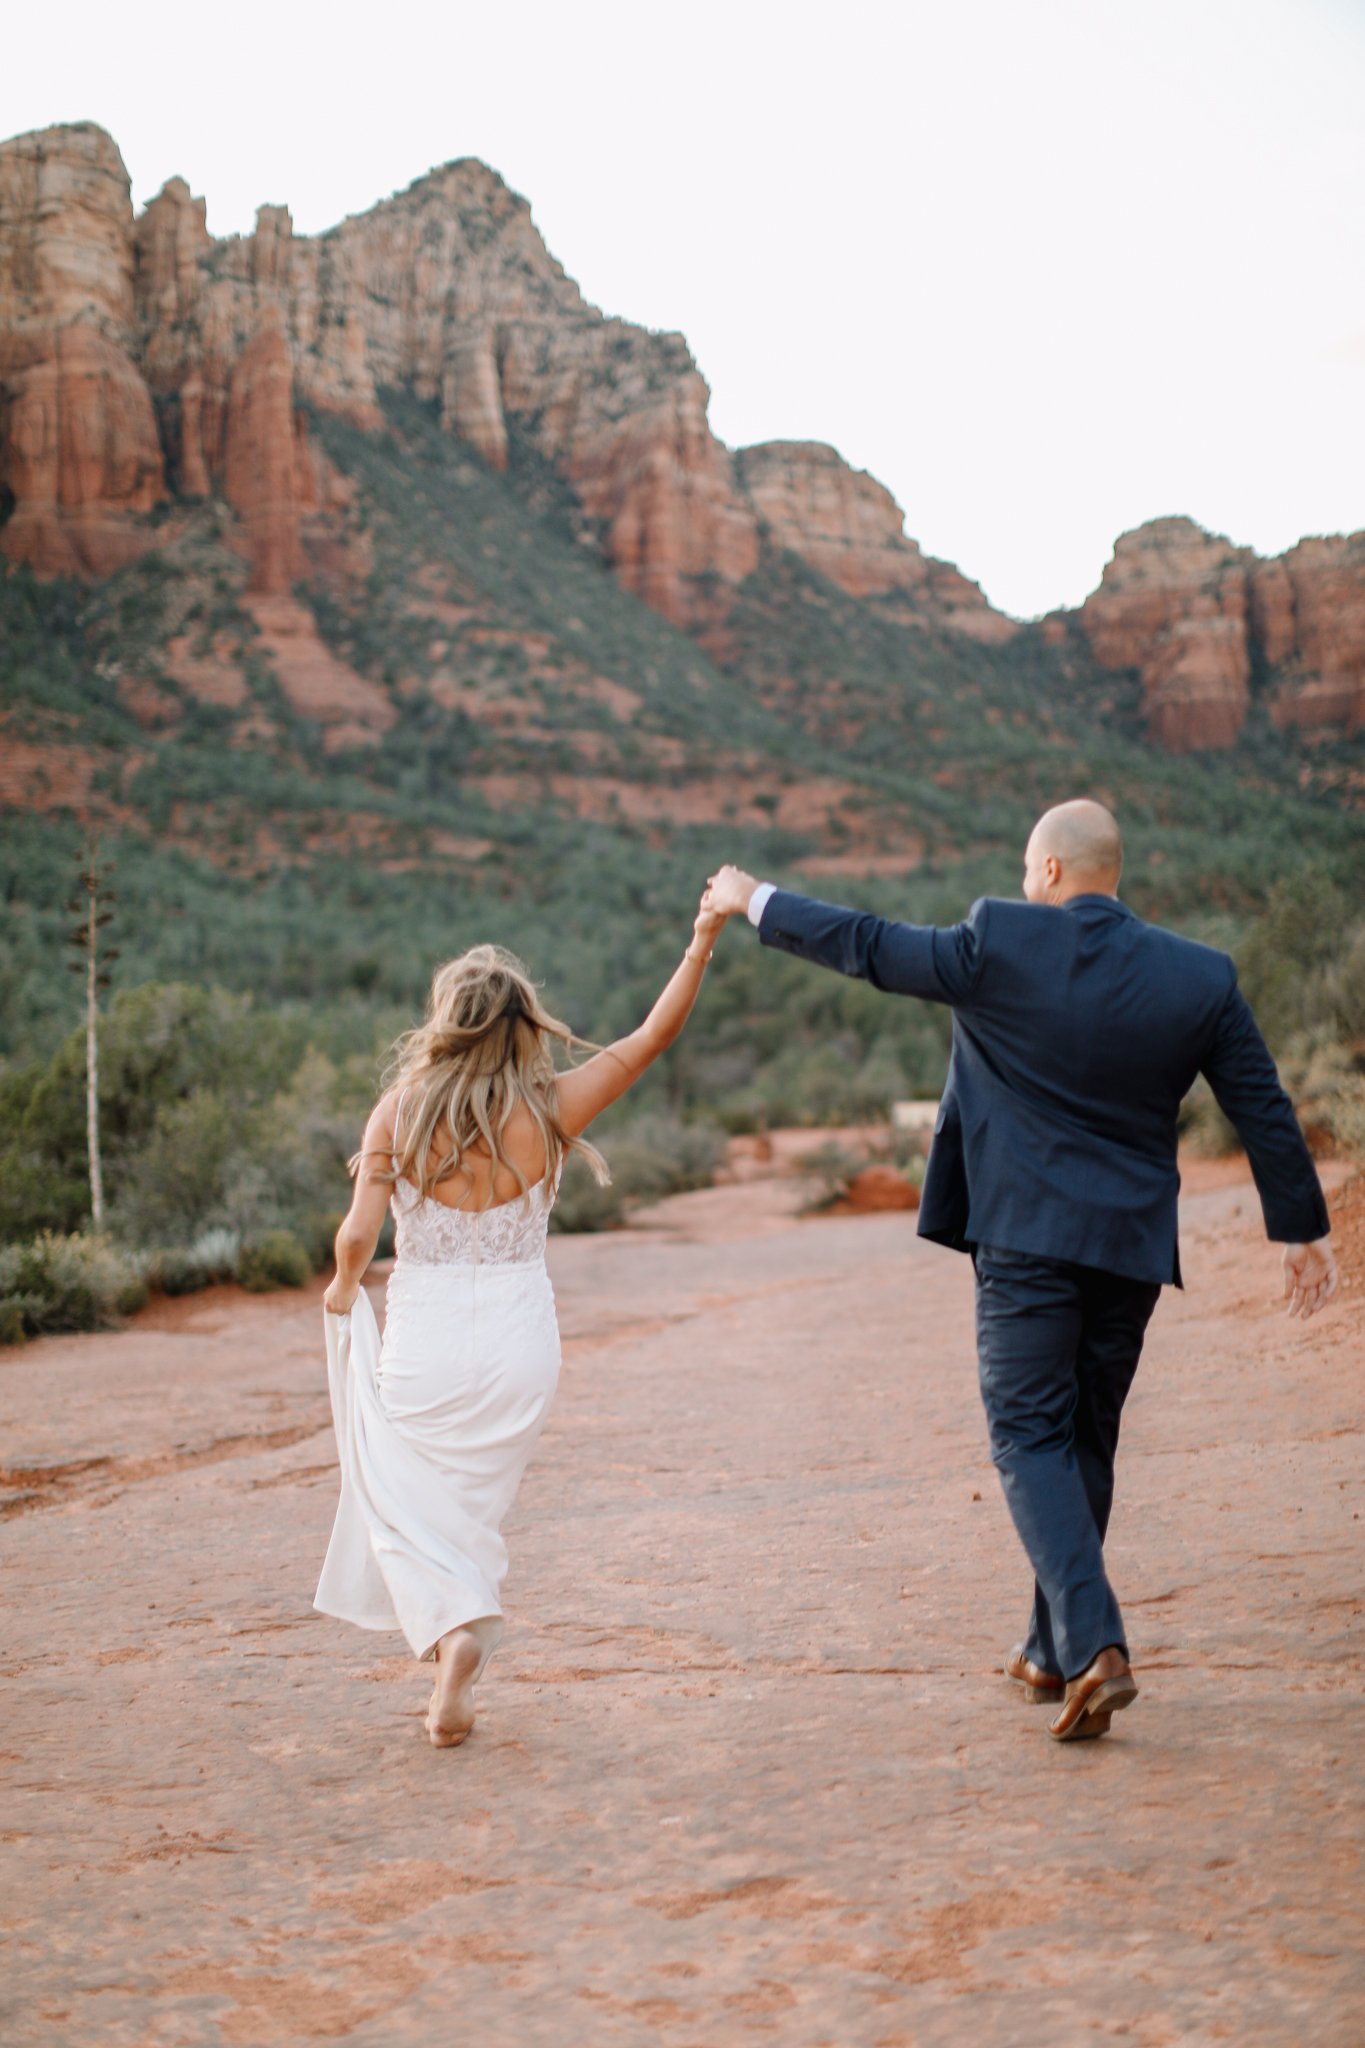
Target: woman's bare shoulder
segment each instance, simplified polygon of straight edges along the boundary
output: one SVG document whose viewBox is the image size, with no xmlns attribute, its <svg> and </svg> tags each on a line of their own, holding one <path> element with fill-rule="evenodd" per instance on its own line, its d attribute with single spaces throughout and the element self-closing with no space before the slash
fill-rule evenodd
<svg viewBox="0 0 1365 2048">
<path fill-rule="evenodd" d="M 396 1086 L 385 1091 L 374 1106 L 367 1121 L 365 1139 L 367 1146 L 382 1144 L 387 1150 L 392 1148 L 400 1090 Z"/>
</svg>

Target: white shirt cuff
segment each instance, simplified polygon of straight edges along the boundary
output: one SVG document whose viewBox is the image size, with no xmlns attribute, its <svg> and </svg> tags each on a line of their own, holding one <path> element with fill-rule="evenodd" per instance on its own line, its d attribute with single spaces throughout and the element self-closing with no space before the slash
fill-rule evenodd
<svg viewBox="0 0 1365 2048">
<path fill-rule="evenodd" d="M 760 925 L 763 913 L 771 896 L 775 893 L 776 885 L 766 882 L 758 884 L 750 898 L 747 911 L 748 920 L 756 927 Z"/>
</svg>

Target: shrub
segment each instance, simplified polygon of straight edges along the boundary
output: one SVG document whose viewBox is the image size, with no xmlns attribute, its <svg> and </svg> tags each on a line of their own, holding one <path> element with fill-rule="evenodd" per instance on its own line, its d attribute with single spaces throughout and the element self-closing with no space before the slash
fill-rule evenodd
<svg viewBox="0 0 1365 2048">
<path fill-rule="evenodd" d="M 139 1150 L 128 1159 L 111 1215 L 112 1227 L 123 1242 L 136 1245 L 164 1245 L 202 1229 L 220 1206 L 225 1169 L 240 1141 L 240 1116 L 226 1098 L 210 1086 L 198 1085 L 181 1099 L 161 1104 Z"/>
<path fill-rule="evenodd" d="M 1331 1150 L 1365 1162 L 1365 1053 L 1359 1053 L 1320 1035 L 1301 1039 L 1291 1049 L 1285 1061 L 1284 1074 L 1302 1120 L 1314 1137 L 1326 1138 Z"/>
<path fill-rule="evenodd" d="M 182 1295 L 235 1278 L 240 1247 L 237 1233 L 224 1229 L 211 1229 L 204 1232 L 188 1247 L 172 1248 L 155 1256 L 148 1269 L 149 1284 L 170 1296 Z"/>
<path fill-rule="evenodd" d="M 237 1277 L 241 1285 L 249 1292 L 264 1292 L 275 1287 L 303 1287 L 310 1279 L 313 1268 L 306 1249 L 294 1233 L 286 1230 L 273 1230 L 265 1233 L 258 1239 L 243 1246 L 237 1261 Z"/>
<path fill-rule="evenodd" d="M 804 1214 L 818 1213 L 847 1198 L 853 1179 L 870 1165 L 891 1166 L 916 1187 L 922 1187 L 928 1160 L 921 1134 L 891 1130 L 863 1144 L 847 1145 L 833 1140 L 814 1149 L 797 1160 L 797 1171 L 812 1181 L 812 1193 L 801 1206 Z"/>
<path fill-rule="evenodd" d="M 117 1315 L 130 1313 L 146 1301 L 147 1287 L 141 1262 L 116 1248 L 106 1237 L 77 1234 L 65 1236 L 48 1232 L 24 1244 L 0 1247 L 0 1325 L 9 1333 L 5 1341 L 17 1341 L 17 1337 L 107 1328 Z"/>
<path fill-rule="evenodd" d="M 616 1228 L 625 1220 L 625 1204 L 620 1189 L 614 1184 L 600 1186 L 583 1159 L 571 1156 L 567 1163 L 551 1221 L 553 1230 L 564 1233 L 587 1233 Z"/>
<path fill-rule="evenodd" d="M 240 1249 L 240 1241 L 236 1232 L 220 1228 L 212 1228 L 201 1233 L 190 1248 L 191 1254 L 209 1276 L 210 1284 L 227 1281 L 234 1277 Z"/>
<path fill-rule="evenodd" d="M 719 1127 L 708 1123 L 686 1123 L 668 1114 L 656 1113 L 642 1116 L 623 1128 L 619 1136 L 607 1142 L 606 1152 L 614 1183 L 627 1205 L 660 1199 L 667 1195 L 710 1185 L 724 1154 L 725 1138 Z"/>
<path fill-rule="evenodd" d="M 818 1212 L 846 1196 L 851 1180 L 868 1162 L 868 1154 L 832 1140 L 801 1156 L 797 1162 L 798 1172 L 812 1183 L 810 1194 L 801 1206 L 804 1213 Z"/>
<path fill-rule="evenodd" d="M 148 1276 L 151 1288 L 168 1296 L 178 1296 L 199 1290 L 209 1284 L 208 1278 L 190 1251 L 183 1249 L 172 1249 L 153 1257 Z"/>
<path fill-rule="evenodd" d="M 1347 971 L 1347 990 L 1342 993 L 1340 979 L 1354 941 L 1358 946 L 1361 933 L 1350 929 L 1348 898 L 1322 867 L 1308 867 L 1275 885 L 1266 907 L 1238 949 L 1239 978 L 1268 1042 L 1277 1051 L 1298 1032 L 1331 1022 L 1339 1029 L 1350 1029 L 1350 1019 L 1333 1015 L 1342 1000 L 1348 1001 L 1361 977 L 1359 960 Z"/>
<path fill-rule="evenodd" d="M 308 1212 L 300 1220 L 299 1233 L 314 1272 L 326 1270 L 333 1262 L 336 1235 L 345 1213 L 338 1209 Z M 386 1219 L 391 1223 L 391 1218 L 386 1211 Z"/>
<path fill-rule="evenodd" d="M 1218 1105 L 1207 1081 L 1200 1075 L 1181 1106 L 1178 1119 L 1178 1137 L 1194 1156 L 1206 1158 L 1226 1157 L 1238 1151 L 1241 1142 L 1235 1130 Z"/>
<path fill-rule="evenodd" d="M 718 1126 L 708 1123 L 688 1124 L 666 1113 L 649 1113 L 621 1126 L 615 1135 L 603 1138 L 603 1150 L 613 1177 L 608 1185 L 600 1188 L 582 1160 L 570 1157 L 552 1219 L 553 1228 L 565 1233 L 596 1231 L 620 1226 L 629 1209 L 682 1191 L 710 1185 L 724 1152 L 725 1136 Z"/>
</svg>

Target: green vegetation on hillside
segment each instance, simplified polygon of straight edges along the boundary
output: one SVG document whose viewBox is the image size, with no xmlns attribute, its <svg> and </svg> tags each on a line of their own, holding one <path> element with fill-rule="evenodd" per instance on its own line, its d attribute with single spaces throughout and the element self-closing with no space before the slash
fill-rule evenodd
<svg viewBox="0 0 1365 2048">
<path fill-rule="evenodd" d="M 568 489 L 516 437 L 504 476 L 441 433 L 431 408 L 395 396 L 380 435 L 319 416 L 313 433 L 355 488 L 348 559 L 299 586 L 325 643 L 392 706 L 394 721 L 374 742 L 328 751 L 328 728 L 298 711 L 275 673 L 220 506 L 175 508 L 154 553 L 92 588 L 0 574 L 0 719 L 25 763 L 0 846 L 0 1235 L 74 1230 L 85 1216 L 79 1007 L 63 959 L 64 909 L 88 826 L 97 824 L 119 895 L 114 999 L 105 1026 L 110 1202 L 121 1241 L 223 1259 L 221 1236 L 287 1228 L 315 1250 L 323 1219 L 345 1199 L 344 1163 L 376 1085 L 381 1050 L 416 1011 L 436 961 L 487 937 L 521 952 L 560 1013 L 598 1042 L 636 1023 L 678 957 L 704 877 L 722 859 L 896 916 L 950 922 L 981 893 L 1016 893 L 1025 834 L 1045 804 L 1086 789 L 1116 804 L 1130 844 L 1126 893 L 1137 909 L 1246 954 L 1271 1032 L 1317 1087 L 1357 1072 L 1358 905 L 1365 873 L 1360 824 L 1331 788 L 1359 763 L 1360 743 L 1298 748 L 1254 716 L 1245 744 L 1225 756 L 1172 759 L 1141 740 L 1122 678 L 1102 678 L 1031 630 L 989 649 L 907 626 L 893 599 L 856 601 L 788 555 L 768 559 L 735 598 L 715 657 L 620 589 Z M 947 1051 L 947 1017 L 765 954 L 745 929 L 726 934 L 692 1029 L 630 1104 L 683 1174 L 687 1123 L 824 1122 L 879 1115 L 894 1096 L 937 1092 Z M 241 703 L 195 694 L 195 666 L 219 662 Z M 1307 902 L 1319 955 L 1303 970 L 1289 904 Z M 902 872 L 858 872 L 889 855 Z"/>
</svg>

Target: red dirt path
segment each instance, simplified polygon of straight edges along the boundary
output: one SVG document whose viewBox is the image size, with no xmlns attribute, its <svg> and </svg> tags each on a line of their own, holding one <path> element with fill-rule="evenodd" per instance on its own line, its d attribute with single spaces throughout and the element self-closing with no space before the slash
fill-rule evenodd
<svg viewBox="0 0 1365 2048">
<path fill-rule="evenodd" d="M 317 1298 L 218 1294 L 110 1336 L 44 1342 L 4 1356 L 0 1385 L 7 1467 L 2 2040 L 7 2048 L 211 2048 L 211 2044 L 676 2044 L 676 2048 L 1071 2048 L 1072 2043 L 1358 2045 L 1365 2035 L 1359 1908 L 1362 1281 L 1307 1327 L 1276 1314 L 1277 1268 L 1245 1180 L 1211 1170 L 1185 1200 L 1187 1294 L 1164 1297 L 1128 1413 L 1110 1552 L 1144 1692 L 1103 1743 L 1060 1750 L 996 1670 L 1024 1617 L 1025 1575 L 987 1458 L 974 1380 L 968 1263 L 915 1241 L 913 1216 L 795 1220 L 800 1183 L 760 1180 L 676 1199 L 630 1233 L 551 1244 L 567 1349 L 560 1403 L 511 1522 L 510 1632 L 485 1681 L 480 1725 L 464 1749 L 434 1753 L 420 1733 L 427 1679 L 395 1648 L 311 1612 L 335 1491 Z"/>
</svg>

